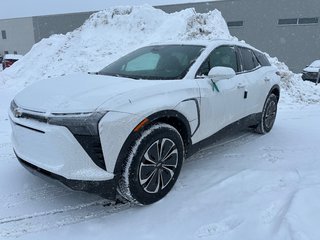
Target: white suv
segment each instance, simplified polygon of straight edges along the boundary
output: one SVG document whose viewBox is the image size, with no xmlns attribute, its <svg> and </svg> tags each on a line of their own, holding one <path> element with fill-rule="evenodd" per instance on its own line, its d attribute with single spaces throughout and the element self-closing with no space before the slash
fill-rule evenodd
<svg viewBox="0 0 320 240">
<path fill-rule="evenodd" d="M 28 169 L 43 176 L 58 180 L 73 189 L 96 193 L 110 199 L 115 199 L 118 193 L 129 201 L 141 204 L 150 204 L 164 197 L 172 188 L 178 177 L 184 158 L 193 145 L 213 135 L 223 128 L 235 122 L 242 120 L 262 134 L 270 131 L 275 121 L 280 92 L 279 85 L 280 80 L 275 67 L 271 66 L 264 54 L 248 45 L 236 41 L 216 40 L 211 42 L 181 43 L 169 43 L 143 47 L 119 59 L 97 73 L 72 75 L 38 82 L 19 93 L 11 103 L 10 117 L 12 125 L 12 139 L 14 150 L 20 162 Z"/>
</svg>

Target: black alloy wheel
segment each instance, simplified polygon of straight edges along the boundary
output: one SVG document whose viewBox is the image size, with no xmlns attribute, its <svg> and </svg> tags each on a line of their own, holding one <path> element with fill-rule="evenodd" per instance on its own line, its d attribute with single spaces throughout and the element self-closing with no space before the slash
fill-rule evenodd
<svg viewBox="0 0 320 240">
<path fill-rule="evenodd" d="M 270 132 L 274 124 L 276 118 L 277 112 L 277 108 L 278 100 L 275 94 L 274 95 L 273 93 L 268 96 L 264 105 L 263 111 L 262 114 L 261 119 L 256 129 L 256 132 L 262 134 L 264 134 Z"/>
<path fill-rule="evenodd" d="M 174 176 L 174 174 L 178 165 L 178 152 L 176 144 L 171 140 L 167 138 L 162 138 L 152 143 L 143 156 L 142 160 L 140 164 L 139 175 L 139 180 L 140 184 L 146 192 L 151 193 L 157 193 L 165 188 L 170 182 Z"/>
</svg>

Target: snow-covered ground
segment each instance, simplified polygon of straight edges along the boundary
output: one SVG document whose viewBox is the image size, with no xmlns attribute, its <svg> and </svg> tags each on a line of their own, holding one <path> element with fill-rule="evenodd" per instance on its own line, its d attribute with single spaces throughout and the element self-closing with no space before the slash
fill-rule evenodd
<svg viewBox="0 0 320 240">
<path fill-rule="evenodd" d="M 206 14 L 196 14 L 192 9 L 173 14 L 167 14 L 147 6 L 133 8 L 127 7 L 105 10 L 94 15 L 79 29 L 66 35 L 55 35 L 38 43 L 27 55 L 13 66 L 0 73 L 0 157 L 2 164 L 0 170 L 0 238 L 39 239 L 75 238 L 80 239 L 194 239 L 200 239 L 293 240 L 320 239 L 318 224 L 320 220 L 320 206 L 318 202 L 320 195 L 320 152 L 319 148 L 320 118 L 320 87 L 308 82 L 303 82 L 300 76 L 290 72 L 284 64 L 272 59 L 273 64 L 277 65 L 282 74 L 282 92 L 277 121 L 273 129 L 269 134 L 262 136 L 246 131 L 241 131 L 223 138 L 201 150 L 186 161 L 176 185 L 167 197 L 153 205 L 144 207 L 131 206 L 127 204 L 114 204 L 97 196 L 71 191 L 61 186 L 46 182 L 30 174 L 19 165 L 11 148 L 10 137 L 10 125 L 7 115 L 9 104 L 14 95 L 26 86 L 38 80 L 65 74 L 97 70 L 121 55 L 147 43 L 174 40 L 232 38 L 220 13 L 216 11 Z"/>
</svg>

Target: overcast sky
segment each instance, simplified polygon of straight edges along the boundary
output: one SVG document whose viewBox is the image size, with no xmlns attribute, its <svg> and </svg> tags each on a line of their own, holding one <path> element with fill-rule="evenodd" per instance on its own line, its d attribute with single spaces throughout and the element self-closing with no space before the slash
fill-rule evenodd
<svg viewBox="0 0 320 240">
<path fill-rule="evenodd" d="M 0 19 L 23 17 L 42 15 L 55 14 L 73 12 L 81 12 L 86 11 L 101 10 L 111 6 L 122 5 L 137 5 L 146 3 L 152 5 L 161 5 L 177 3 L 194 2 L 201 2 L 206 0 L 133 0 L 78 0 L 1 0 L 0 7 Z"/>
</svg>

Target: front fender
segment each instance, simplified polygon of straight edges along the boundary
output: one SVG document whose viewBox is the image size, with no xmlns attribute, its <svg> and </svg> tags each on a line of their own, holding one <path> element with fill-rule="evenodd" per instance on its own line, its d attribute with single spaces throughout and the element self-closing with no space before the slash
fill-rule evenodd
<svg viewBox="0 0 320 240">
<path fill-rule="evenodd" d="M 118 112 L 109 112 L 99 121 L 99 132 L 102 149 L 105 161 L 106 169 L 109 172 L 113 174 L 116 163 L 118 156 L 120 153 L 121 149 L 127 138 L 135 127 L 139 124 L 143 118 L 140 116 L 134 114 Z"/>
<path fill-rule="evenodd" d="M 136 114 L 110 111 L 99 121 L 99 132 L 103 154 L 107 171 L 111 173 L 119 172 L 121 167 L 121 162 L 119 165 L 118 161 L 122 161 L 127 152 L 130 147 L 130 144 L 138 137 L 138 133 L 134 132 L 134 130 L 144 119 L 148 118 L 148 124 L 156 122 L 160 119 L 168 118 L 177 118 L 184 125 L 187 142 L 189 143 L 192 135 L 197 129 L 199 125 L 199 113 L 198 104 L 196 99 L 187 99 L 176 105 L 175 109 L 170 109 L 162 110 L 148 114 Z"/>
</svg>

